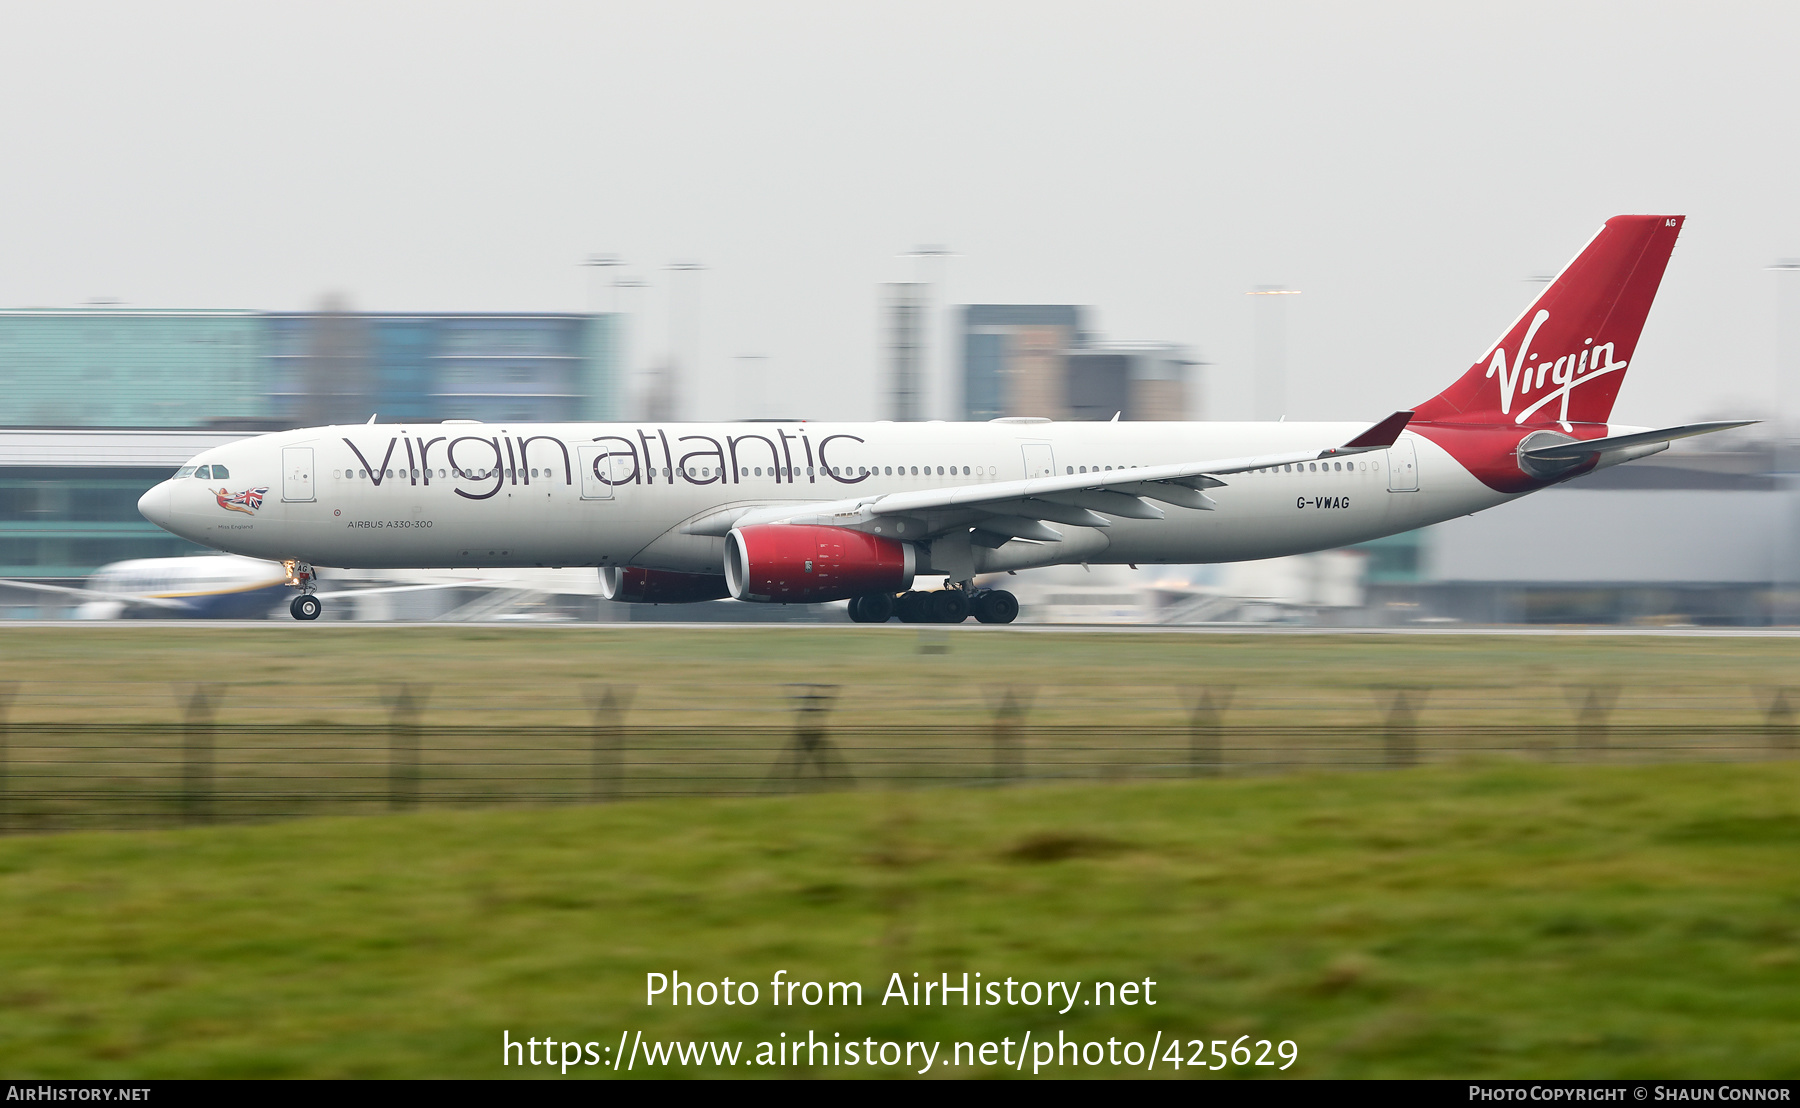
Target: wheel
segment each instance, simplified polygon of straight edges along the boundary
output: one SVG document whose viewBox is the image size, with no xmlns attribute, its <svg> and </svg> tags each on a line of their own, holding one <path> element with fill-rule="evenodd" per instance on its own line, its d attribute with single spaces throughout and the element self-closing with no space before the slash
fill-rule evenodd
<svg viewBox="0 0 1800 1108">
<path fill-rule="evenodd" d="M 863 597 L 858 596 L 850 598 L 848 605 L 848 614 L 851 621 L 858 623 L 869 622 L 864 617 L 862 611 Z"/>
<path fill-rule="evenodd" d="M 929 617 L 925 609 L 925 600 L 926 594 L 915 591 L 909 591 L 900 595 L 895 602 L 895 614 L 901 623 L 919 623 L 928 622 Z"/>
<path fill-rule="evenodd" d="M 981 623 L 1000 624 L 1011 623 L 1017 616 L 1019 609 L 1018 601 L 1014 595 L 1004 590 L 989 590 L 978 594 L 973 606 L 975 618 Z"/>
<path fill-rule="evenodd" d="M 961 589 L 951 588 L 927 594 L 928 598 L 930 621 L 934 623 L 955 624 L 963 622 L 969 616 L 969 604 L 967 596 Z"/>
<path fill-rule="evenodd" d="M 309 594 L 303 594 L 294 598 L 290 605 L 290 611 L 295 619 L 305 621 L 316 620 L 322 611 L 322 603 L 318 598 Z"/>
<path fill-rule="evenodd" d="M 893 594 L 884 592 L 865 595 L 859 598 L 862 617 L 861 622 L 872 623 L 885 623 L 893 616 L 895 609 L 895 599 Z"/>
</svg>

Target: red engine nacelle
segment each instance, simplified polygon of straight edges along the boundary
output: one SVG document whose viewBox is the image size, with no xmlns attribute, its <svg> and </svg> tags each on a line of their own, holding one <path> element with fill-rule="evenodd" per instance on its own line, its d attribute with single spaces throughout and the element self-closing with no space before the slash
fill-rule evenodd
<svg viewBox="0 0 1800 1108">
<path fill-rule="evenodd" d="M 726 598 L 729 594 L 723 577 L 716 574 L 689 573 L 636 567 L 604 567 L 600 569 L 601 594 L 607 600 L 638 603 L 691 603 Z"/>
<path fill-rule="evenodd" d="M 740 600 L 770 602 L 826 602 L 881 591 L 899 592 L 911 587 L 917 560 L 912 546 L 896 540 L 831 526 L 775 524 L 735 529 L 728 534 L 724 559 L 725 579 L 731 595 Z"/>
</svg>

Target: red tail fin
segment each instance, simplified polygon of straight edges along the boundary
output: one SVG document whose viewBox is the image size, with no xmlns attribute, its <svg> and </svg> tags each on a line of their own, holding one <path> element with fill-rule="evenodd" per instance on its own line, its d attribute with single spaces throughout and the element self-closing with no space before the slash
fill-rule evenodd
<svg viewBox="0 0 1800 1108">
<path fill-rule="evenodd" d="M 1534 426 L 1606 423 L 1682 224 L 1683 216 L 1617 216 L 1609 221 L 1484 357 L 1447 390 L 1417 408 L 1416 421 Z"/>
</svg>

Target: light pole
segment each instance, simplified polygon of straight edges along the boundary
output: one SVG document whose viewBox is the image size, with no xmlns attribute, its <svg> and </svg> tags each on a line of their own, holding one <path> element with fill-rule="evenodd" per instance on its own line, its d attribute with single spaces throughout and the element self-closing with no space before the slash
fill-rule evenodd
<svg viewBox="0 0 1800 1108">
<path fill-rule="evenodd" d="M 700 299 L 699 276 L 707 267 L 696 261 L 675 261 L 664 267 L 672 274 L 692 273 L 686 313 L 682 310 L 680 288 L 683 283 L 675 275 L 670 278 L 670 350 L 663 387 L 666 391 L 669 415 L 664 418 L 674 418 L 674 413 L 680 410 L 680 384 L 684 358 L 682 333 L 685 329 L 691 342 L 691 367 L 698 380 L 700 355 L 699 356 Z"/>
<path fill-rule="evenodd" d="M 762 354 L 739 354 L 734 357 L 738 365 L 734 391 L 736 411 L 733 418 L 743 420 L 758 418 L 762 416 L 764 372 L 768 358 Z"/>
<path fill-rule="evenodd" d="M 1771 561 L 1771 592 L 1768 619 L 1771 625 L 1791 619 L 1790 595 L 1795 581 L 1796 529 L 1800 516 L 1796 511 L 1795 458 L 1788 409 L 1795 383 L 1796 361 L 1800 361 L 1800 320 L 1796 320 L 1796 300 L 1800 298 L 1800 259 L 1781 259 L 1765 268 L 1776 273 L 1776 356 L 1774 378 L 1774 442 L 1771 454 L 1772 480 L 1779 499 Z"/>
<path fill-rule="evenodd" d="M 636 328 L 627 328 L 624 322 L 624 314 L 631 314 L 635 321 L 643 320 L 643 305 L 635 296 L 636 291 L 649 287 L 649 283 L 641 278 L 616 271 L 612 281 L 616 348 L 624 379 L 628 384 L 621 389 L 623 401 L 630 402 L 645 368 L 637 360 L 635 345 Z"/>
<path fill-rule="evenodd" d="M 1276 420 L 1285 416 L 1286 332 L 1286 298 L 1298 294 L 1300 290 L 1291 290 L 1278 285 L 1262 285 L 1251 290 L 1246 294 L 1256 298 L 1254 362 L 1256 378 L 1254 384 L 1254 415 L 1257 420 Z"/>
<path fill-rule="evenodd" d="M 618 268 L 625 264 L 619 256 L 614 254 L 592 254 L 579 265 L 592 270 L 600 270 Z M 598 297 L 595 291 L 595 280 L 599 278 L 597 272 L 591 274 L 588 283 L 589 314 L 599 314 Z M 615 290 L 613 298 L 612 311 L 617 314 L 617 294 Z M 614 284 L 616 290 L 617 282 L 616 277 Z"/>
</svg>

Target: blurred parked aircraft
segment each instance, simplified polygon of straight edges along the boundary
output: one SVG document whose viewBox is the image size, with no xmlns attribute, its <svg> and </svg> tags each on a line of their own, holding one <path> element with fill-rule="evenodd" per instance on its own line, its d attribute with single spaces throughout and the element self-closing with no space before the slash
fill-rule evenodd
<svg viewBox="0 0 1800 1108">
<path fill-rule="evenodd" d="M 0 579 L 0 584 L 9 587 L 81 598 L 76 619 L 163 618 L 257 619 L 267 617 L 277 605 L 285 602 L 291 581 L 281 563 L 231 555 L 127 560 L 100 567 L 83 587 Z M 341 590 L 317 595 L 342 597 L 490 585 L 494 582 L 471 578 L 427 583 Z"/>
</svg>

